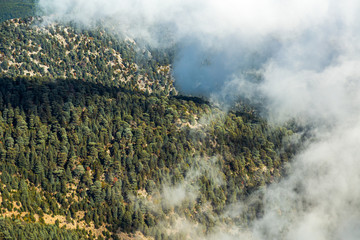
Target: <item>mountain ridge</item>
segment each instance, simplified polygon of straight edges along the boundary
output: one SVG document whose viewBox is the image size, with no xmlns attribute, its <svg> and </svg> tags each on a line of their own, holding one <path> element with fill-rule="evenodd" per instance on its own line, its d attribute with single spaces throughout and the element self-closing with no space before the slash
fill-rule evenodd
<svg viewBox="0 0 360 240">
<path fill-rule="evenodd" d="M 115 86 L 123 85 L 127 84 L 138 88 L 143 91 L 162 93 L 167 94 L 174 90 L 172 77 L 169 65 L 160 65 L 158 60 L 152 59 L 150 52 L 144 48 L 144 54 L 139 54 L 133 49 L 137 48 L 135 41 L 120 41 L 103 30 L 99 30 L 89 31 L 76 29 L 69 26 L 65 27 L 60 24 L 54 24 L 41 26 L 42 19 L 29 17 L 25 19 L 14 19 L 3 22 L 0 35 L 1 39 L 0 57 L 2 74 L 11 77 L 24 75 L 25 76 L 32 76 L 36 75 L 44 77 L 57 78 L 69 78 L 82 79 L 85 81 L 102 81 L 110 79 L 112 80 L 111 84 Z"/>
</svg>

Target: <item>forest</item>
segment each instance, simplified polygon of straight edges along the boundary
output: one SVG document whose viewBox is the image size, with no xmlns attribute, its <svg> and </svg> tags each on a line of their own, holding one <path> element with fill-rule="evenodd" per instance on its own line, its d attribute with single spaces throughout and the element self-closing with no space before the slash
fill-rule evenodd
<svg viewBox="0 0 360 240">
<path fill-rule="evenodd" d="M 35 4 L 38 0 L 0 0 L 0 22 L 2 22 L 6 20 L 17 18 L 24 18 L 36 15 L 36 9 Z"/>
<path fill-rule="evenodd" d="M 0 204 L 0 237 L 6 239 L 70 239 L 130 239 L 137 235 L 155 239 L 186 239 L 190 237 L 180 231 L 169 231 L 180 218 L 198 225 L 206 236 L 223 224 L 245 226 L 253 219 L 262 215 L 261 201 L 251 202 L 242 215 L 231 217 L 224 215 L 230 205 L 246 198 L 255 191 L 275 181 L 285 174 L 285 166 L 298 147 L 290 140 L 296 129 L 291 126 L 273 126 L 259 115 L 254 107 L 243 104 L 226 112 L 201 98 L 183 96 L 175 89 L 171 72 L 172 50 L 159 51 L 143 48 L 131 41 L 123 40 L 108 33 L 104 29 L 84 30 L 58 24 L 42 27 L 35 24 L 41 18 L 25 18 L 5 21 L 0 26 Z M 178 195 L 180 200 L 170 201 Z"/>
</svg>

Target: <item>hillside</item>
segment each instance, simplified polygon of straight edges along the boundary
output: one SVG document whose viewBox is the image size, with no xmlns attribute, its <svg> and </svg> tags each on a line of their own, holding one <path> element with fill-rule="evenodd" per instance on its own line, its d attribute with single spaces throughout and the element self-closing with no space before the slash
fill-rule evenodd
<svg viewBox="0 0 360 240">
<path fill-rule="evenodd" d="M 57 24 L 44 27 L 33 24 L 34 20 L 30 18 L 25 20 L 15 19 L 0 24 L 0 170 L 1 214 L 7 219 L 0 219 L 8 227 L 1 230 L 4 237 L 15 233 L 19 224 L 23 224 L 40 239 L 59 231 L 68 239 L 83 238 L 118 239 L 137 236 L 159 239 L 186 239 L 191 236 L 176 224 L 183 221 L 195 225 L 200 239 L 225 224 L 246 227 L 248 222 L 262 214 L 260 202 L 252 202 L 241 216 L 230 216 L 226 213 L 230 205 L 245 199 L 251 192 L 277 180 L 283 174 L 283 166 L 295 150 L 288 139 L 293 133 L 288 128 L 271 126 L 247 105 L 226 113 L 201 99 L 176 95 L 171 74 L 171 54 L 142 49 L 132 40 L 119 40 L 102 30 L 87 31 Z"/>
<path fill-rule="evenodd" d="M 132 39 L 121 41 L 102 30 L 87 31 L 54 24 L 44 27 L 40 27 L 31 23 L 41 24 L 41 19 L 27 18 L 25 20 L 15 19 L 2 23 L 0 31 L 0 69 L 2 74 L 9 77 L 24 76 L 37 76 L 53 78 L 69 78 L 82 79 L 83 81 L 100 83 L 115 86 L 122 86 L 136 87 L 141 90 L 161 94 L 169 94 L 173 89 L 169 63 L 169 57 L 166 53 L 161 55 L 153 52 L 154 56 L 148 50 L 140 49 Z"/>
</svg>

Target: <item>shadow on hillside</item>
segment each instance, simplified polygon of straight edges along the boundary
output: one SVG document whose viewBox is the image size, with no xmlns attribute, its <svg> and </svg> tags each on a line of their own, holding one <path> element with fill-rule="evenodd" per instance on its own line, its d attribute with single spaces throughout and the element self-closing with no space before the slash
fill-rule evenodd
<svg viewBox="0 0 360 240">
<path fill-rule="evenodd" d="M 49 120 L 50 116 L 62 117 L 63 111 L 67 108 L 66 103 L 70 103 L 76 107 L 96 106 L 104 103 L 96 97 L 104 97 L 110 99 L 118 99 L 118 103 L 124 100 L 128 102 L 137 97 L 144 99 L 149 96 L 148 94 L 133 88 L 131 85 L 123 87 L 119 86 L 107 86 L 103 84 L 90 82 L 77 79 L 59 79 L 53 80 L 48 78 L 44 78 L 36 77 L 18 77 L 14 78 L 6 77 L 0 77 L 0 111 L 4 111 L 7 107 L 18 108 L 28 114 L 38 115 L 44 121 Z M 176 96 L 168 98 L 171 101 L 183 101 L 188 102 L 192 101 L 196 104 L 208 104 L 208 102 L 200 98 L 184 96 Z M 157 94 L 152 96 L 160 98 Z"/>
<path fill-rule="evenodd" d="M 122 87 L 106 86 L 102 84 L 82 81 L 77 79 L 61 79 L 51 80 L 47 78 L 33 77 L 18 77 L 14 78 L 4 77 L 0 77 L 0 111 L 2 111 L 8 107 L 19 108 L 25 111 L 25 113 L 32 113 L 41 115 L 41 108 L 52 107 L 55 105 L 63 105 L 68 102 L 70 102 L 75 106 L 90 105 L 90 101 L 96 101 L 93 96 L 104 96 L 110 98 L 117 98 L 121 94 L 142 95 L 146 94 L 139 91 L 126 89 Z M 52 111 L 56 111 L 56 109 L 51 109 Z"/>
<path fill-rule="evenodd" d="M 187 96 L 183 95 L 180 95 L 172 97 L 179 100 L 189 101 L 193 101 L 195 103 L 200 104 L 204 104 L 209 105 L 210 103 L 209 101 L 201 97 Z"/>
</svg>

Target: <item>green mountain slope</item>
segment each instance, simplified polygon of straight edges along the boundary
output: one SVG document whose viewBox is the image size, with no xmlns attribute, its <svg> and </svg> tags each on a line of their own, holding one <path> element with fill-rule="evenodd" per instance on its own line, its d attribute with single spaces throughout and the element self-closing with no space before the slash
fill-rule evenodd
<svg viewBox="0 0 360 240">
<path fill-rule="evenodd" d="M 247 222 L 261 215 L 261 205 L 253 202 L 242 215 L 231 217 L 225 214 L 228 206 L 246 198 L 252 192 L 279 178 L 282 173 L 283 163 L 287 162 L 293 150 L 286 138 L 293 133 L 286 128 L 270 126 L 266 121 L 258 117 L 251 108 L 246 107 L 226 113 L 204 101 L 197 98 L 175 96 L 170 71 L 171 58 L 169 54 L 141 51 L 133 43 L 112 38 L 103 31 L 78 32 L 72 28 L 59 25 L 41 28 L 30 26 L 31 21 L 10 20 L 0 26 L 1 41 L 0 118 L 0 173 L 1 211 L 3 216 L 14 219 L 6 222 L 16 228 L 19 222 L 30 224 L 28 227 L 80 229 L 99 238 L 111 238 L 116 239 L 142 235 L 159 239 L 184 239 L 188 237 L 175 227 L 178 220 L 184 220 L 197 225 L 203 235 L 210 234 L 215 228 L 224 224 L 246 227 Z"/>
<path fill-rule="evenodd" d="M 21 75 L 28 76 L 38 76 L 54 78 L 74 78 L 90 82 L 96 82 L 113 86 L 126 86 L 160 94 L 168 94 L 174 90 L 170 73 L 168 54 L 159 54 L 141 49 L 131 40 L 121 41 L 101 30 L 87 31 L 74 29 L 56 24 L 45 27 L 40 27 L 32 23 L 42 24 L 31 17 L 23 20 L 15 19 L 2 23 L 0 29 L 0 69 L 3 75 L 13 77 Z"/>
</svg>

